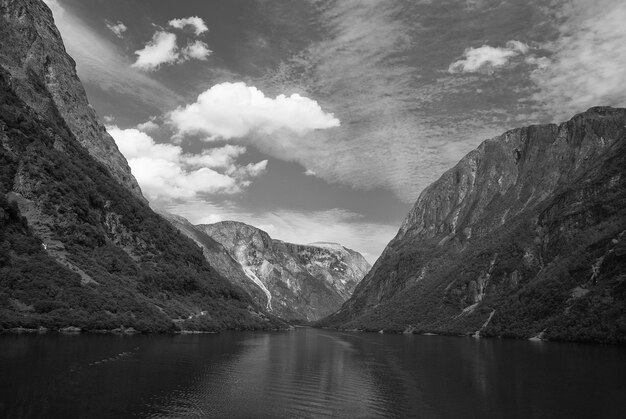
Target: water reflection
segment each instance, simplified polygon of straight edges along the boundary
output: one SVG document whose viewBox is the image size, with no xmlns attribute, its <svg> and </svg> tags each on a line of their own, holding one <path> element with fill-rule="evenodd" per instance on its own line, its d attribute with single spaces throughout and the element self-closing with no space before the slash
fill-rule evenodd
<svg viewBox="0 0 626 419">
<path fill-rule="evenodd" d="M 0 417 L 321 417 L 507 417 L 621 417 L 626 407 L 626 351 L 618 347 L 439 337 L 340 333 L 323 330 L 301 328 L 293 332 L 277 333 L 226 333 L 218 335 L 169 336 L 0 336 Z"/>
<path fill-rule="evenodd" d="M 204 369 L 200 381 L 175 394 L 158 408 L 154 417 L 161 417 L 186 415 L 244 417 L 258 416 L 278 417 L 313 417 L 322 416 L 363 417 L 402 412 L 396 400 L 386 395 L 393 384 L 393 380 L 379 380 L 381 375 L 372 370 L 374 358 L 363 358 L 364 353 L 353 343 L 338 334 L 321 333 L 313 329 L 303 329 L 290 334 L 252 334 L 238 344 L 239 348 L 236 356 L 216 369 Z"/>
</svg>

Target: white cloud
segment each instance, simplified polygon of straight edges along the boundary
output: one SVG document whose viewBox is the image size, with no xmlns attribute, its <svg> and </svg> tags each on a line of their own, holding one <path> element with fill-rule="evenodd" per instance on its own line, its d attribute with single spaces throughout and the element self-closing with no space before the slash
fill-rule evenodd
<svg viewBox="0 0 626 419">
<path fill-rule="evenodd" d="M 567 3 L 560 16 L 563 22 L 559 27 L 560 37 L 543 47 L 552 52 L 549 65 L 532 73 L 531 78 L 539 89 L 533 98 L 539 105 L 543 107 L 557 120 L 564 120 L 576 113 L 598 105 L 626 106 L 626 3 L 622 0 L 601 0 L 593 2 L 582 0 L 572 0 Z"/>
<path fill-rule="evenodd" d="M 514 57 L 525 54 L 529 51 L 528 45 L 518 41 L 513 40 L 506 43 L 506 47 L 493 47 L 486 45 L 476 48 L 468 48 L 464 51 L 463 58 L 451 64 L 447 70 L 451 73 L 468 73 L 483 72 L 492 73 L 498 68 L 506 66 L 510 61 Z"/>
<path fill-rule="evenodd" d="M 269 97 L 255 87 L 240 83 L 223 83 L 215 85 L 199 95 L 195 103 L 176 109 L 168 114 L 170 124 L 176 129 L 179 136 L 187 134 L 202 134 L 209 135 L 211 139 L 221 138 L 225 139 L 240 138 L 253 133 L 270 134 L 285 130 L 295 134 L 302 135 L 317 129 L 324 129 L 339 126 L 340 121 L 331 114 L 324 112 L 316 101 L 296 94 L 290 96 L 280 95 L 273 99 Z"/>
<path fill-rule="evenodd" d="M 194 166 L 203 166 L 213 168 L 231 168 L 236 158 L 242 155 L 246 152 L 246 148 L 242 146 L 232 145 L 226 145 L 222 147 L 211 149 L 210 152 L 196 155 L 187 155 L 186 160 L 187 164 Z M 263 161 L 257 164 L 263 163 L 264 168 L 267 161 Z M 255 176 L 261 174 L 256 172 Z"/>
<path fill-rule="evenodd" d="M 178 48 L 176 42 L 176 35 L 165 31 L 157 31 L 153 36 L 150 42 L 141 49 L 134 52 L 138 57 L 136 61 L 132 66 L 143 70 L 153 71 L 156 70 L 163 64 L 176 62 L 179 58 Z"/>
<path fill-rule="evenodd" d="M 127 29 L 126 25 L 123 22 L 119 21 L 116 23 L 110 22 L 105 20 L 105 24 L 108 29 L 115 34 L 118 38 L 123 39 L 124 35 Z"/>
<path fill-rule="evenodd" d="M 185 154 L 180 146 L 169 144 L 157 144 L 149 135 L 136 129 L 121 129 L 116 126 L 108 126 L 107 129 L 128 161 L 132 171 L 147 198 L 152 202 L 165 202 L 178 199 L 190 199 L 202 194 L 232 194 L 240 192 L 251 183 L 251 179 L 260 175 L 266 170 L 267 160 L 239 167 L 235 162 L 236 158 L 246 151 L 245 147 L 228 145 L 203 151 L 197 155 Z"/>
<path fill-rule="evenodd" d="M 149 132 L 149 131 L 153 131 L 159 128 L 159 127 L 152 119 L 142 123 L 138 124 L 137 127 L 140 131 Z M 105 121 L 110 124 L 113 121 Z"/>
<path fill-rule="evenodd" d="M 316 173 L 317 177 L 331 183 L 338 183 L 365 190 L 380 188 L 391 190 L 405 202 L 414 202 L 421 190 L 434 180 L 455 162 L 443 157 L 439 151 L 442 143 L 463 141 L 475 145 L 485 133 L 480 131 L 458 124 L 451 124 L 423 116 L 432 113 L 432 107 L 424 103 L 427 71 L 432 64 L 419 53 L 421 31 L 414 2 L 345 0 L 333 2 L 312 2 L 319 7 L 315 24 L 323 28 L 322 37 L 309 45 L 307 49 L 283 62 L 261 87 L 268 92 L 296 91 L 306 96 L 312 91 L 325 109 L 331 105 L 335 116 L 341 120 L 341 129 L 317 130 L 302 138 L 280 134 L 254 139 L 254 145 L 267 154 L 283 160 L 294 161 Z M 438 80 L 432 83 L 439 93 L 447 88 Z M 442 111 L 437 117 L 446 116 Z"/>
<path fill-rule="evenodd" d="M 248 165 L 236 168 L 235 170 L 230 171 L 230 173 L 239 173 L 243 174 L 247 176 L 255 177 L 265 172 L 267 165 L 267 159 L 257 163 L 249 163 Z"/>
<path fill-rule="evenodd" d="M 314 176 L 318 175 L 314 171 L 310 169 L 305 169 L 307 170 L 303 173 L 307 176 Z"/>
<path fill-rule="evenodd" d="M 200 17 L 196 16 L 171 20 L 167 23 L 173 28 L 182 29 L 186 26 L 192 26 L 196 35 L 197 36 L 209 30 L 204 21 Z"/>
<path fill-rule="evenodd" d="M 359 251 L 371 264 L 375 261 L 386 245 L 397 233 L 398 227 L 385 224 L 366 222 L 361 214 L 337 208 L 323 211 L 309 211 L 281 210 L 257 213 L 248 212 L 224 203 L 214 203 L 207 201 L 192 200 L 181 204 L 172 204 L 164 207 L 167 211 L 184 217 L 194 224 L 208 224 L 226 220 L 240 221 L 264 230 L 274 238 L 289 242 L 305 244 L 315 242 L 336 242 L 346 247 Z"/>
<path fill-rule="evenodd" d="M 153 71 L 157 70 L 162 64 L 180 64 L 192 59 L 206 61 L 212 52 L 206 43 L 198 40 L 189 43 L 188 45 L 181 49 L 177 46 L 177 38 L 175 34 L 164 31 L 157 31 L 149 43 L 144 46 L 144 48 L 134 52 L 138 57 L 133 66 L 142 70 Z"/>
<path fill-rule="evenodd" d="M 207 44 L 201 41 L 197 40 L 194 42 L 189 44 L 181 50 L 181 53 L 184 58 L 187 59 L 207 60 L 212 53 Z"/>
</svg>

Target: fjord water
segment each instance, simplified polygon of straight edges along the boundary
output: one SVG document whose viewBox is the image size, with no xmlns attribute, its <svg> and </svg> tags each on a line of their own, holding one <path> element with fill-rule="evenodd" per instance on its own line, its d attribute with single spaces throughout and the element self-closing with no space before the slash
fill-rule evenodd
<svg viewBox="0 0 626 419">
<path fill-rule="evenodd" d="M 310 328 L 299 328 L 289 332 L 231 332 L 214 335 L 165 335 L 115 336 L 93 335 L 0 335 L 0 417 L 236 417 L 356 417 L 527 418 L 622 417 L 626 409 L 626 351 L 624 347 L 454 337 L 344 333 Z"/>
</svg>

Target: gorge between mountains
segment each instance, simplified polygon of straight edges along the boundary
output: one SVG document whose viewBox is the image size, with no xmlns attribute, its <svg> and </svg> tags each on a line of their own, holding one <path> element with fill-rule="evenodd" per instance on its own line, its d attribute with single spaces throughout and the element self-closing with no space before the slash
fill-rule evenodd
<svg viewBox="0 0 626 419">
<path fill-rule="evenodd" d="M 422 192 L 397 233 L 372 268 L 359 253 L 334 243 L 292 244 L 271 238 L 265 231 L 236 221 L 194 225 L 182 217 L 150 208 L 124 158 L 87 101 L 86 95 L 46 5 L 39 0 L 1 1 L 1 170 L 0 320 L 3 330 L 49 329 L 53 330 L 210 331 L 229 329 L 282 329 L 294 322 L 350 330 L 467 335 L 624 343 L 626 338 L 625 284 L 626 180 L 626 109 L 594 107 L 559 125 L 537 125 L 512 130 L 482 143 Z"/>
<path fill-rule="evenodd" d="M 269 0 L 0 0 L 0 418 L 231 417 L 235 418 L 402 417 L 437 418 L 622 418 L 626 409 L 626 219 L 626 7 L 621 0 L 540 2 L 508 1 L 393 1 L 316 0 L 295 2 Z"/>
</svg>

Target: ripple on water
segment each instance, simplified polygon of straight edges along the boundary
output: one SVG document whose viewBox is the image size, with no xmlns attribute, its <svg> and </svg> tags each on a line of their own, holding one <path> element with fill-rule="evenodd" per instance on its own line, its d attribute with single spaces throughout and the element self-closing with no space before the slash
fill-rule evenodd
<svg viewBox="0 0 626 419">
<path fill-rule="evenodd" d="M 626 407 L 626 381 L 626 354 L 622 348 L 549 343 L 538 348 L 531 342 L 412 336 L 338 333 L 311 329 L 300 329 L 289 333 L 238 333 L 203 336 L 72 337 L 40 336 L 5 337 L 0 344 L 0 417 L 126 417 L 133 416 L 157 418 L 214 417 L 436 417 L 500 417 L 523 418 L 536 416 L 537 412 L 550 412 L 550 417 L 622 417 Z M 512 376 L 516 385 L 508 385 Z"/>
</svg>

